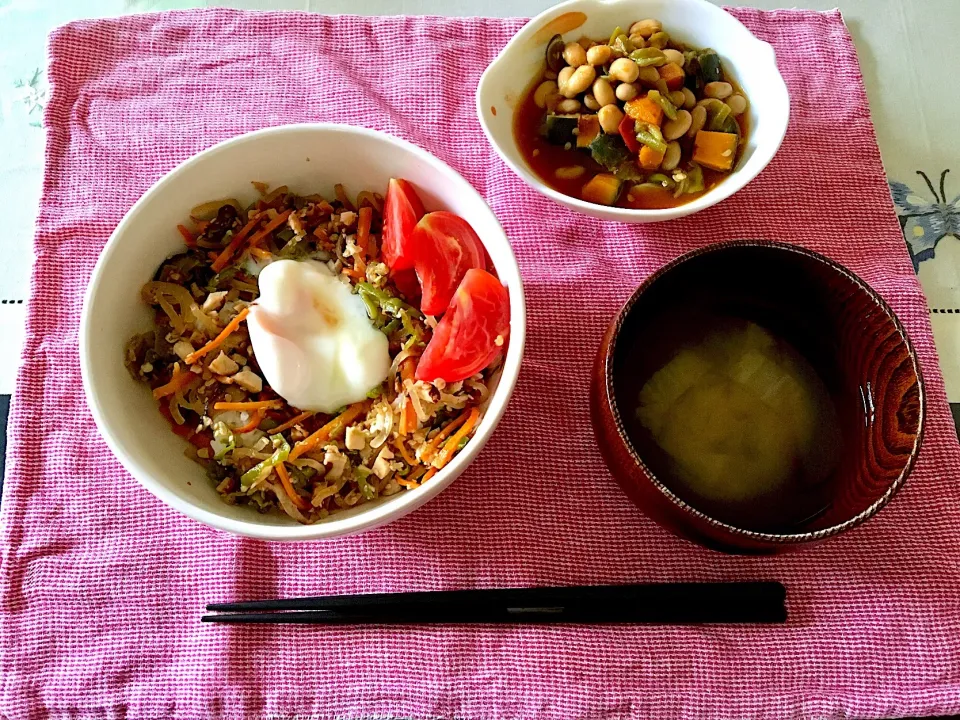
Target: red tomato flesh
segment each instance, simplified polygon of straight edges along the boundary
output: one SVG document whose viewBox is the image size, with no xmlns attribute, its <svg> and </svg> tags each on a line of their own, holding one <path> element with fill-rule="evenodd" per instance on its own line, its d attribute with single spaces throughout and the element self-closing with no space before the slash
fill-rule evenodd
<svg viewBox="0 0 960 720">
<path fill-rule="evenodd" d="M 466 379 L 488 367 L 505 347 L 509 334 L 510 311 L 508 291 L 495 276 L 483 269 L 474 268 L 467 271 L 422 355 L 416 369 L 416 379 L 430 382 L 441 379 L 449 383 Z"/>
<path fill-rule="evenodd" d="M 394 271 L 414 268 L 414 258 L 412 252 L 412 236 L 414 228 L 425 213 L 423 205 L 412 184 L 405 180 L 392 178 L 388 184 L 384 209 L 384 223 L 382 233 L 382 254 L 387 265 Z"/>
<path fill-rule="evenodd" d="M 417 276 L 413 269 L 407 269 L 405 270 L 396 271 L 391 274 L 394 283 L 405 299 L 413 304 L 417 303 L 421 296 L 421 290 Z"/>
<path fill-rule="evenodd" d="M 413 239 L 415 267 L 422 288 L 421 311 L 429 315 L 440 315 L 450 303 L 461 281 L 471 268 L 484 268 L 486 264 L 485 251 L 479 238 L 469 224 L 459 216 L 444 210 L 425 214 L 417 224 L 413 232 Z"/>
</svg>

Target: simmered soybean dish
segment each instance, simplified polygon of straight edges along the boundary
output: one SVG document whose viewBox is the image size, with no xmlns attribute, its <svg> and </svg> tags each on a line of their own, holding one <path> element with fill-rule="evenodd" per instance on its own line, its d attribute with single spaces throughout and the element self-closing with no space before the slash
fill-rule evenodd
<svg viewBox="0 0 960 720">
<path fill-rule="evenodd" d="M 532 83 L 515 116 L 515 136 L 529 166 L 550 186 L 567 195 L 602 205 L 652 209 L 675 207 L 701 196 L 735 169 L 745 143 L 747 99 L 725 73 L 717 53 L 711 49 L 693 49 L 672 39 L 658 20 L 648 19 L 635 22 L 625 32 L 617 26 L 608 39 L 566 42 L 557 34 L 547 43 L 544 73 Z"/>
<path fill-rule="evenodd" d="M 444 211 L 426 213 L 413 185 L 403 179 L 390 180 L 385 197 L 367 189 L 352 200 L 340 184 L 330 199 L 259 186 L 263 196 L 247 208 L 233 199 L 207 202 L 191 211 L 191 227 L 179 226 L 186 247 L 163 263 L 140 295 L 154 310 L 153 328 L 128 342 L 124 361 L 135 379 L 148 384 L 175 432 L 190 442 L 186 455 L 202 465 L 225 503 L 248 505 L 262 512 L 278 508 L 301 523 L 313 523 L 335 512 L 427 483 L 469 442 L 479 424 L 492 377 L 501 364 L 509 333 L 509 293 L 493 273 L 480 240 L 465 219 Z"/>
</svg>

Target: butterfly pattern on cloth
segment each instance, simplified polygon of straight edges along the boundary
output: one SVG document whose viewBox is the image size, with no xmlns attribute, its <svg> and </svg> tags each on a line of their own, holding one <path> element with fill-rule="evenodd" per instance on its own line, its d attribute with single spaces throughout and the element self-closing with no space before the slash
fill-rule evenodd
<svg viewBox="0 0 960 720">
<path fill-rule="evenodd" d="M 945 190 L 945 179 L 949 169 L 940 173 L 939 194 L 927 174 L 918 170 L 917 174 L 922 177 L 933 196 L 933 203 L 914 192 L 904 183 L 893 181 L 889 183 L 892 195 L 906 243 L 912 259 L 915 271 L 919 272 L 919 263 L 934 257 L 937 244 L 944 238 L 950 236 L 960 240 L 960 194 L 947 202 Z"/>
</svg>

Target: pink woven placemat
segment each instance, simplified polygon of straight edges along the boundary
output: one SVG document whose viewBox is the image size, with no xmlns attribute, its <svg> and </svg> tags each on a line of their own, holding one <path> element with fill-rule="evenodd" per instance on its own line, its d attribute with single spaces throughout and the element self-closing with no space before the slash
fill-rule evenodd
<svg viewBox="0 0 960 720">
<path fill-rule="evenodd" d="M 793 117 L 783 147 L 768 169 L 736 197 L 691 218 L 644 227 L 605 223 L 573 214 L 526 188 L 491 152 L 474 117 L 473 92 L 480 73 L 523 20 L 331 17 L 210 10 L 73 23 L 51 37 L 47 164 L 24 360 L 11 419 L 0 572 L 0 715 L 6 718 L 464 717 L 469 718 L 875 717 L 960 712 L 960 456 L 943 389 L 926 309 L 891 206 L 851 39 L 838 12 L 732 10 L 760 37 L 774 44 L 793 99 Z M 183 518 L 140 489 L 109 454 L 83 401 L 76 346 L 82 292 L 106 237 L 140 194 L 178 162 L 219 140 L 262 126 L 314 120 L 350 122 L 393 133 L 427 148 L 462 172 L 489 200 L 516 248 L 526 283 L 530 327 L 522 376 L 502 425 L 475 465 L 439 498 L 402 521 L 362 536 L 317 544 L 279 545 L 231 537 Z M 627 294 L 652 270 L 691 247 L 737 237 L 784 239 L 825 253 L 852 268 L 882 293 L 900 315 L 921 356 L 929 403 L 927 434 L 918 466 L 903 492 L 868 525 L 820 547 L 779 558 L 733 558 L 701 550 L 662 531 L 629 504 L 601 464 L 588 422 L 587 375 L 602 330 Z M 392 629 L 218 628 L 197 622 L 206 601 L 325 593 L 525 585 L 777 577 L 788 585 L 791 620 L 785 627 L 411 628 Z"/>
</svg>

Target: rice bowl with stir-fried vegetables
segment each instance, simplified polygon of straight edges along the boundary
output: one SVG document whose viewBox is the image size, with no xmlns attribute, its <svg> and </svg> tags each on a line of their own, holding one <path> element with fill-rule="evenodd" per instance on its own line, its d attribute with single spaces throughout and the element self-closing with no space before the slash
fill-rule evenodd
<svg viewBox="0 0 960 720">
<path fill-rule="evenodd" d="M 301 523 L 318 522 L 333 513 L 426 484 L 469 442 L 482 418 L 484 404 L 507 347 L 509 332 L 509 301 L 506 289 L 493 274 L 484 248 L 468 223 L 450 212 L 425 213 L 415 189 L 403 180 L 391 180 L 385 197 L 367 189 L 353 200 L 337 185 L 335 199 L 261 187 L 262 197 L 246 209 L 235 200 L 209 201 L 193 209 L 191 226 L 179 226 L 186 248 L 163 263 L 152 281 L 143 286 L 142 299 L 155 308 L 154 328 L 130 340 L 124 361 L 135 378 L 148 384 L 175 432 L 190 442 L 186 453 L 203 466 L 224 501 L 267 512 L 278 508 Z"/>
</svg>

